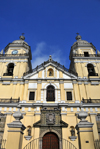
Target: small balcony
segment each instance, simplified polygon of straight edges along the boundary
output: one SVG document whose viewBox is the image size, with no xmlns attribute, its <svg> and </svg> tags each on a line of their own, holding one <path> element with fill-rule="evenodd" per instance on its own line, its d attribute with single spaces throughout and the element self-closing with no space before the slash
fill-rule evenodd
<svg viewBox="0 0 100 149">
<path fill-rule="evenodd" d="M 13 76 L 13 73 L 4 73 L 3 76 Z"/>
<path fill-rule="evenodd" d="M 94 99 L 88 98 L 90 99 L 84 99 L 83 97 L 82 102 L 85 103 L 100 103 L 100 99 Z"/>
<path fill-rule="evenodd" d="M 100 57 L 100 55 L 96 54 L 73 54 L 72 57 Z"/>
<path fill-rule="evenodd" d="M 4 98 L 0 99 L 0 103 L 18 103 L 20 100 L 20 98 L 16 99 L 9 98 L 7 99 L 5 98 L 3 99 Z"/>
<path fill-rule="evenodd" d="M 89 72 L 88 74 L 88 78 L 90 76 L 98 76 L 98 73 L 93 72 Z"/>
<path fill-rule="evenodd" d="M 1 139 L 0 140 L 0 149 L 6 149 L 6 144 L 7 140 Z"/>
</svg>

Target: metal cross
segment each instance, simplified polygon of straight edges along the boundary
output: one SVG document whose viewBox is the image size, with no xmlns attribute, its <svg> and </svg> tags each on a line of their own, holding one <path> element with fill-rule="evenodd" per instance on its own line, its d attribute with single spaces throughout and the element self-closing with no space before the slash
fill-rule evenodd
<svg viewBox="0 0 100 149">
<path fill-rule="evenodd" d="M 75 33 L 78 35 L 79 35 L 79 33 Z"/>
</svg>

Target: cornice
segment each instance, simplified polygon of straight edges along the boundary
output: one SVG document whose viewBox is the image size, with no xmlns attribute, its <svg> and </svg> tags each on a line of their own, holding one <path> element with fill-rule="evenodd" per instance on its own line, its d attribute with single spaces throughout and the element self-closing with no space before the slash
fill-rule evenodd
<svg viewBox="0 0 100 149">
<path fill-rule="evenodd" d="M 17 62 L 19 61 L 20 58 L 21 59 L 28 59 L 30 57 L 28 56 L 12 56 L 14 55 L 8 57 L 6 56 L 0 57 L 1 61 L 0 59 L 0 62 L 6 62 L 11 61 L 11 59 L 18 59 L 18 60 L 12 60 Z M 20 61 L 24 61 L 22 60 L 20 60 Z M 8 59 L 10 60 L 7 60 Z"/>
<path fill-rule="evenodd" d="M 51 107 L 55 107 L 59 106 L 60 107 L 67 107 L 65 108 L 70 107 L 78 107 L 81 108 L 79 107 L 84 108 L 93 108 L 100 107 L 100 103 L 49 103 L 49 106 L 48 103 L 20 103 L 19 101 L 19 104 L 23 107 L 46 107 L 44 106 Z M 0 107 L 17 107 L 18 103 L 0 103 Z"/>
<path fill-rule="evenodd" d="M 88 60 L 91 59 L 89 60 L 94 59 L 92 60 L 96 59 L 100 60 L 100 57 L 78 57 L 74 56 L 76 57 L 73 56 L 74 59 L 84 59 Z"/>
<path fill-rule="evenodd" d="M 74 63 L 90 63 L 88 62 L 93 63 L 100 63 L 100 61 L 92 61 L 86 60 L 88 61 L 82 61 L 82 57 L 81 59 L 80 57 L 81 60 L 74 60 Z M 76 59 L 77 59 L 77 58 L 76 57 Z"/>
</svg>

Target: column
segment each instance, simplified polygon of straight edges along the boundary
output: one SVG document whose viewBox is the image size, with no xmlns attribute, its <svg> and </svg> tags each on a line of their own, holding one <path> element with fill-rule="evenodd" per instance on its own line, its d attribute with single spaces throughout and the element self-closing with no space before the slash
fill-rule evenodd
<svg viewBox="0 0 100 149">
<path fill-rule="evenodd" d="M 60 83 L 61 96 L 61 100 L 63 100 L 64 102 L 65 98 L 65 92 L 64 87 L 64 83 L 61 79 L 59 83 Z"/>
</svg>

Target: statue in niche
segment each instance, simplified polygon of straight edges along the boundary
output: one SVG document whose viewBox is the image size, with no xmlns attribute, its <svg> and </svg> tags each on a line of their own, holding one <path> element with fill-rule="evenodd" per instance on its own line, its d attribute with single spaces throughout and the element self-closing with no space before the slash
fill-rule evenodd
<svg viewBox="0 0 100 149">
<path fill-rule="evenodd" d="M 31 128 L 29 127 L 27 131 L 28 131 L 28 136 L 31 136 Z"/>
<path fill-rule="evenodd" d="M 50 76 L 52 76 L 52 72 L 50 70 L 49 75 Z"/>
<path fill-rule="evenodd" d="M 75 136 L 75 131 L 72 127 L 71 132 L 71 136 Z"/>
</svg>

